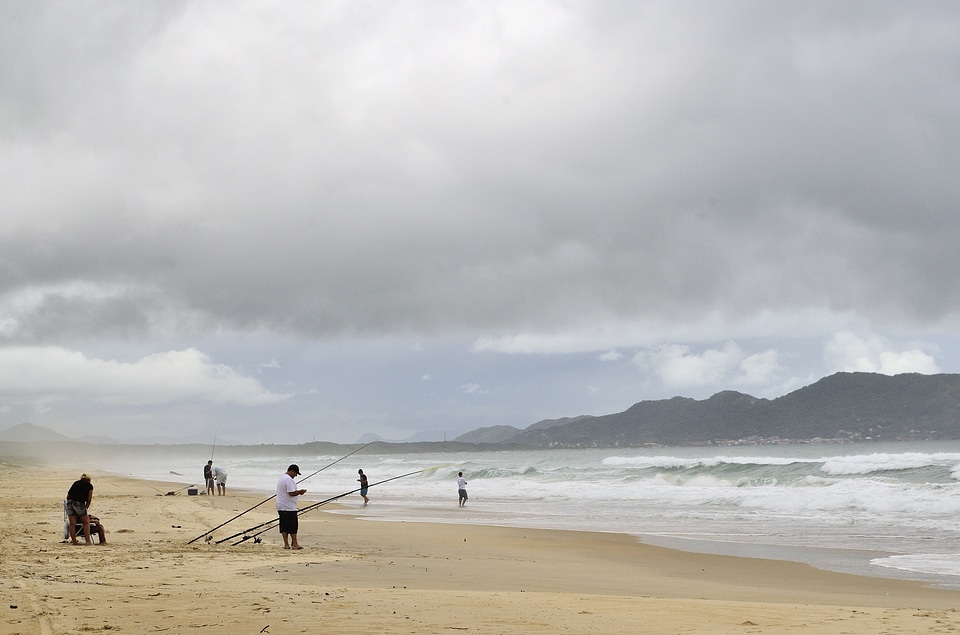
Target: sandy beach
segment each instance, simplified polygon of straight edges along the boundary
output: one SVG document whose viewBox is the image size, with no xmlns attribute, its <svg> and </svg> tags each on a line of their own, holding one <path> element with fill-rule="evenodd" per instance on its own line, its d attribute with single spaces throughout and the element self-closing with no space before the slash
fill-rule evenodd
<svg viewBox="0 0 960 635">
<path fill-rule="evenodd" d="M 0 464 L 0 506 L 12 525 L 0 541 L 0 634 L 39 635 L 94 632 L 271 634 L 304 633 L 789 633 L 947 633 L 960 631 L 960 592 L 929 588 L 917 583 L 832 573 L 789 562 L 696 554 L 650 546 L 629 535 L 401 522 L 371 522 L 318 510 L 301 518 L 301 551 L 284 550 L 276 529 L 238 546 L 215 541 L 275 517 L 272 500 L 213 533 L 214 541 L 187 542 L 260 502 L 263 496 L 231 489 L 226 497 L 165 495 L 183 485 L 136 480 L 90 469 L 67 469 Z M 86 547 L 62 543 L 62 498 L 83 470 L 91 474 L 95 488 L 91 512 L 103 520 L 109 544 Z M 341 504 L 340 511 L 359 505 L 359 498 Z"/>
</svg>

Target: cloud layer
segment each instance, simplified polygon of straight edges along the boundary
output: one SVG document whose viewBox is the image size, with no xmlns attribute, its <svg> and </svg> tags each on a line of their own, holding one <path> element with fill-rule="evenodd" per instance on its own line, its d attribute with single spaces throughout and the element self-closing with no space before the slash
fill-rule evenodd
<svg viewBox="0 0 960 635">
<path fill-rule="evenodd" d="M 250 407 L 250 420 L 283 415 L 303 426 L 319 412 L 399 434 L 453 419 L 460 428 L 479 422 L 524 424 L 523 415 L 562 416 L 619 407 L 679 390 L 701 394 L 729 387 L 773 394 L 836 370 L 953 372 L 960 290 L 955 274 L 960 179 L 960 11 L 951 3 L 641 3 L 544 3 L 529 3 L 247 3 L 163 3 L 156 6 L 35 2 L 0 6 L 0 185 L 0 356 L 25 372 L 5 370 L 0 390 L 11 425 L 26 414 L 16 405 L 46 394 L 53 423 L 69 421 L 71 400 L 147 408 L 195 402 Z M 429 365 L 462 374 L 428 404 L 346 402 L 323 396 L 323 386 L 352 364 L 348 349 L 401 341 L 396 373 L 436 377 L 414 345 L 436 352 Z M 583 399 L 528 401 L 492 386 L 534 367 L 559 391 L 574 381 Z M 401 393 L 372 372 L 365 392 Z M 251 370 L 273 358 L 284 371 L 262 376 Z"/>
</svg>

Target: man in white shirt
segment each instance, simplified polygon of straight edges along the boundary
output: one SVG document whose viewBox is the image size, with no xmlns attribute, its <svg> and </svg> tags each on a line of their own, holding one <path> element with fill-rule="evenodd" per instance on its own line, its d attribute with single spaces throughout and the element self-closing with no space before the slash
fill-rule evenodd
<svg viewBox="0 0 960 635">
<path fill-rule="evenodd" d="M 276 507 L 279 518 L 279 530 L 284 540 L 284 549 L 302 549 L 297 540 L 298 524 L 297 501 L 295 497 L 306 493 L 307 489 L 298 489 L 293 477 L 301 475 L 297 464 L 291 464 L 285 473 L 280 476 L 277 484 Z"/>
<path fill-rule="evenodd" d="M 459 506 L 462 507 L 467 503 L 468 497 L 466 488 L 467 482 L 463 476 L 463 472 L 459 472 L 457 481 L 458 487 L 459 502 Z"/>
<path fill-rule="evenodd" d="M 216 466 L 211 470 L 216 483 L 217 492 L 220 496 L 225 495 L 225 490 L 227 475 L 226 470 L 219 466 Z"/>
</svg>

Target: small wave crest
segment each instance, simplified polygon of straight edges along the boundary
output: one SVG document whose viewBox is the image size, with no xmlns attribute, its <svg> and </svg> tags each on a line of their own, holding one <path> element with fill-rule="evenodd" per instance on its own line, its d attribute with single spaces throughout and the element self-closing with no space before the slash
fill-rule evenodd
<svg viewBox="0 0 960 635">
<path fill-rule="evenodd" d="M 863 475 L 873 473 L 917 469 L 927 467 L 951 467 L 955 479 L 960 471 L 960 454 L 956 453 L 878 453 L 867 455 L 856 455 L 832 457 L 823 459 L 822 472 L 832 475 Z"/>
<path fill-rule="evenodd" d="M 637 456 L 633 457 L 613 456 L 604 458 L 602 462 L 606 466 L 625 468 L 658 468 L 662 469 L 702 467 L 714 467 L 726 464 L 740 466 L 780 466 L 798 463 L 814 463 L 820 460 L 803 459 L 780 457 L 755 457 L 718 455 L 713 457 L 690 458 L 668 455 L 659 456 Z"/>
</svg>

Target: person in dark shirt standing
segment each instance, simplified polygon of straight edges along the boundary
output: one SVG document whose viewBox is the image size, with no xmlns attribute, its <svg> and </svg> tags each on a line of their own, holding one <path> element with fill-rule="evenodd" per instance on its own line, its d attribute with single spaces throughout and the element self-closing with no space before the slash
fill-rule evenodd
<svg viewBox="0 0 960 635">
<path fill-rule="evenodd" d="M 93 492 L 93 487 L 90 476 L 84 472 L 79 480 L 75 481 L 67 493 L 67 503 L 70 540 L 72 544 L 78 544 L 76 523 L 79 518 L 82 524 L 86 545 L 92 545 L 90 521 L 88 510 L 92 502 Z"/>
<path fill-rule="evenodd" d="M 367 495 L 368 491 L 368 480 L 362 469 L 358 470 L 359 477 L 358 481 L 360 482 L 360 494 L 364 501 L 363 506 L 367 506 L 369 502 L 369 499 Z"/>
<path fill-rule="evenodd" d="M 213 466 L 213 461 L 209 459 L 203 470 L 206 490 L 206 494 L 211 495 L 215 495 L 215 488 L 214 477 L 212 472 Z"/>
</svg>

